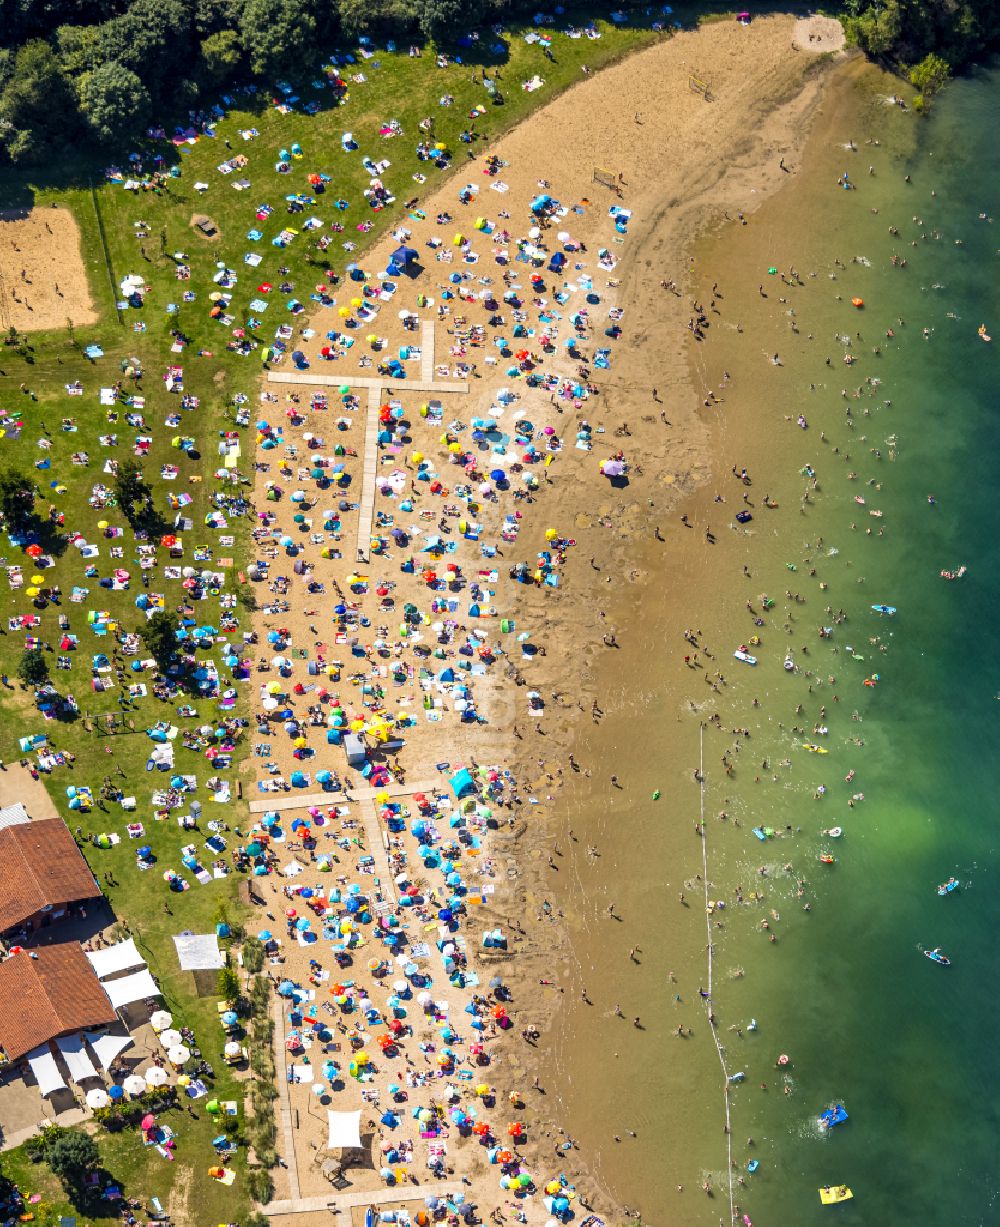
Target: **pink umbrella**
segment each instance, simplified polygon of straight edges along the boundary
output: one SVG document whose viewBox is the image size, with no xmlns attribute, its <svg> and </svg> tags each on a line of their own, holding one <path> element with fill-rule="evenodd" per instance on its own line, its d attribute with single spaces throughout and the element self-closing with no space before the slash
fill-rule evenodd
<svg viewBox="0 0 1000 1227">
<path fill-rule="evenodd" d="M 147 1114 L 141 1121 L 141 1127 L 144 1131 L 148 1131 L 156 1127 L 155 1117 L 151 1114 Z"/>
</svg>

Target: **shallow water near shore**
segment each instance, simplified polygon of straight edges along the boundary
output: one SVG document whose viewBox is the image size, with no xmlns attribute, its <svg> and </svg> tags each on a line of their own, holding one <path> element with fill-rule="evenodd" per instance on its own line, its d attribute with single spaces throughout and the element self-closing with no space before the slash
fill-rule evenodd
<svg viewBox="0 0 1000 1227">
<path fill-rule="evenodd" d="M 705 303 L 718 280 L 722 313 L 693 359 L 710 388 L 732 373 L 717 426 L 719 474 L 685 509 L 695 527 L 686 538 L 672 515 L 665 547 L 647 552 L 653 579 L 642 588 L 643 617 L 616 611 L 624 647 L 601 701 L 612 715 L 583 731 L 574 752 L 594 777 L 572 782 L 562 809 L 572 831 L 561 893 L 580 973 L 556 1027 L 553 1073 L 571 1130 L 607 1184 L 650 1223 L 729 1221 L 728 1150 L 742 1179 L 733 1198 L 756 1225 L 827 1221 L 979 1224 L 995 1219 L 995 1111 L 987 1094 L 1000 1064 L 993 1041 L 993 933 L 1000 918 L 991 770 L 998 681 L 990 615 L 1000 604 L 992 555 L 1000 518 L 989 484 L 1000 428 L 992 405 L 998 349 L 976 336 L 980 322 L 1000 333 L 1000 298 L 993 275 L 1000 230 L 977 215 L 1000 210 L 1000 165 L 990 131 L 1000 100 L 1000 74 L 954 82 L 925 121 L 903 116 L 880 100 L 875 74 L 858 73 L 821 119 L 802 175 L 743 227 L 731 227 L 699 246 L 691 290 Z M 706 928 L 698 835 L 699 725 L 715 710 L 722 728 L 704 731 L 709 898 L 727 903 Z M 729 1073 L 746 1074 L 731 1090 L 732 1135 L 725 1136 L 723 1073 L 697 989 L 707 984 L 706 938 L 715 952 L 712 1003 Z M 728 683 L 717 697 L 697 669 L 684 669 L 682 628 L 698 628 Z M 819 1206 L 818 1187 L 845 1182 L 855 1199 L 832 1210 Z M 824 1137 L 817 1116 L 839 1101 L 850 1119 Z M 739 666 L 730 653 L 756 633 L 757 668 Z M 744 605 L 766 592 L 776 603 L 756 627 Z M 745 532 L 731 527 L 745 491 L 754 507 Z M 786 286 L 766 268 L 798 269 L 803 284 Z M 754 485 L 746 489 L 730 475 L 731 464 L 749 468 Z M 939 945 L 953 962 L 940 968 L 921 954 Z M 954 875 L 962 887 L 942 899 L 935 887 Z M 969 573 L 951 583 L 938 574 L 963 564 Z M 761 844 L 750 831 L 758 824 L 779 833 Z M 894 619 L 870 611 L 882 601 L 899 608 Z M 836 187 L 845 169 L 859 190 Z M 847 335 L 857 362 L 842 363 Z"/>
</svg>

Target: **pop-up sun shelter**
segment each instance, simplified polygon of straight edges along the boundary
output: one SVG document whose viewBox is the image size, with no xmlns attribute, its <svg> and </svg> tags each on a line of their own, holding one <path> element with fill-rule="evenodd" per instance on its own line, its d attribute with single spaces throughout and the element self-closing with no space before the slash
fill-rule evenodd
<svg viewBox="0 0 1000 1227">
<path fill-rule="evenodd" d="M 455 796 L 460 799 L 475 792 L 475 785 L 470 772 L 464 768 L 456 772 L 451 778 L 450 783 Z"/>
</svg>

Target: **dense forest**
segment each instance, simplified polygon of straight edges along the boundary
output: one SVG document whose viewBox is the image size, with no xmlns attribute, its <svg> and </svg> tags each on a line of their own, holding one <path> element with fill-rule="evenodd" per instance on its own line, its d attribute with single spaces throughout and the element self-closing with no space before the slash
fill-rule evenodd
<svg viewBox="0 0 1000 1227">
<path fill-rule="evenodd" d="M 13 163 L 38 164 L 74 142 L 117 143 L 143 130 L 152 117 L 162 122 L 215 100 L 225 83 L 257 78 L 270 83 L 285 76 L 312 72 L 322 55 L 338 45 L 354 45 L 359 37 L 445 41 L 500 18 L 511 9 L 510 0 L 131 0 L 0 0 L 0 155 Z"/>
<path fill-rule="evenodd" d="M 471 30 L 523 10 L 527 0 L 130 0 L 0 0 L 0 160 L 26 164 L 43 162 L 70 144 L 119 142 L 141 131 L 152 118 L 165 122 L 214 99 L 226 83 L 256 78 L 267 82 L 313 70 L 320 54 L 362 37 L 448 42 Z M 1000 0 L 845 0 L 842 10 L 850 39 L 870 56 L 900 68 L 920 67 L 910 75 L 919 88 L 930 94 L 953 69 L 961 68 L 994 45 L 1000 32 Z"/>
<path fill-rule="evenodd" d="M 995 47 L 1000 34 L 1000 0 L 851 0 L 845 0 L 842 6 L 844 22 L 849 38 L 873 58 L 898 66 L 914 65 L 929 55 L 940 57 L 953 69 L 960 69 Z"/>
</svg>

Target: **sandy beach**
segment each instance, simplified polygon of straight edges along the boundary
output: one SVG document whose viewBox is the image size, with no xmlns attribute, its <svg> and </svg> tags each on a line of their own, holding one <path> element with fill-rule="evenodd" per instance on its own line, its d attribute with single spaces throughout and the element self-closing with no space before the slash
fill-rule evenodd
<svg viewBox="0 0 1000 1227">
<path fill-rule="evenodd" d="M 646 579 L 670 509 L 708 476 L 710 431 L 689 369 L 691 241 L 720 222 L 749 217 L 798 162 L 830 68 L 794 45 L 792 18 L 768 18 L 744 27 L 729 21 L 677 36 L 575 87 L 497 145 L 430 199 L 411 202 L 408 219 L 363 265 L 381 271 L 398 245 L 412 248 L 419 271 L 383 300 L 376 277 L 330 289 L 334 307 L 295 339 L 305 357 L 274 366 L 265 385 L 257 481 L 259 558 L 270 565 L 256 586 L 259 692 L 256 776 L 247 781 L 257 821 L 306 820 L 270 845 L 279 873 L 259 888 L 267 925 L 281 943 L 271 975 L 302 987 L 301 1007 L 349 997 L 356 1020 L 327 1010 L 342 1036 L 327 1053 L 371 1051 L 375 1038 L 364 1008 L 397 986 L 396 1047 L 326 1097 L 314 1093 L 318 1052 L 288 1050 L 279 1147 L 289 1165 L 274 1208 L 330 1192 L 320 1167 L 327 1108 L 360 1109 L 374 1153 L 397 1153 L 392 1184 L 429 1181 L 421 1143 L 428 1140 L 439 1173 L 479 1207 L 537 1222 L 547 1216 L 540 1197 L 506 1197 L 475 1121 L 514 1148 L 513 1167 L 606 1213 L 610 1206 L 545 1093 L 551 1020 L 564 989 L 582 990 L 559 911 L 546 897 L 564 849 L 551 817 L 581 732 L 595 729 L 610 705 L 606 662 L 625 626 L 629 587 Z M 409 893 L 407 949 L 424 948 L 403 983 L 366 933 L 350 938 L 350 973 L 300 933 L 301 887 L 329 898 L 360 880 L 376 916 L 403 915 L 398 898 Z M 367 781 L 345 765 L 338 713 L 368 738 L 375 774 Z M 462 892 L 452 898 L 414 824 L 431 822 Z M 442 1064 L 441 1039 L 471 1015 L 481 1021 L 474 1044 Z M 387 1197 L 378 1162 L 371 1171 L 349 1171 L 354 1187 Z M 407 381 L 393 380 L 379 365 L 417 347 L 405 358 Z M 628 481 L 604 478 L 600 466 L 620 452 Z M 448 784 L 467 767 L 476 799 Z M 412 1114 L 423 1110 L 434 1127 L 415 1139 Z M 290 1013 L 277 1010 L 277 1042 L 285 1049 Z M 378 750 L 387 736 L 406 741 L 400 752 Z M 556 203 L 532 214 L 539 194 Z M 433 979 L 426 1001 L 412 989 Z"/>
</svg>

